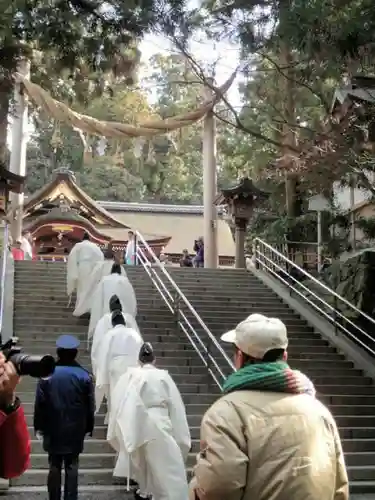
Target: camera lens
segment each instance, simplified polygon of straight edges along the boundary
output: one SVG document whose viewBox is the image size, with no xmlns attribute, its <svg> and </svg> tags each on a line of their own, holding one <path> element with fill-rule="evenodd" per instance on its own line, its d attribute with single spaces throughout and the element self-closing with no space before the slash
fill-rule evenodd
<svg viewBox="0 0 375 500">
<path fill-rule="evenodd" d="M 17 353 L 10 356 L 9 359 L 14 365 L 16 367 L 17 373 L 21 376 L 30 376 L 36 378 L 46 378 L 52 375 L 55 369 L 56 362 L 53 356 L 49 355 L 40 356 L 34 355 L 30 355 L 19 353 Z"/>
</svg>

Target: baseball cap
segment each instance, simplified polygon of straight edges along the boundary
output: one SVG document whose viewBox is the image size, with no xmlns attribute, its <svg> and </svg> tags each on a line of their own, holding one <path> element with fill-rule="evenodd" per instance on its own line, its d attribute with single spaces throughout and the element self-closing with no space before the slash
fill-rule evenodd
<svg viewBox="0 0 375 500">
<path fill-rule="evenodd" d="M 262 359 L 267 352 L 274 349 L 282 349 L 286 350 L 288 346 L 287 330 L 285 324 L 280 320 L 276 318 L 269 318 L 259 314 L 252 314 L 239 324 L 232 330 L 225 333 L 220 337 L 222 341 L 233 344 L 244 353 L 256 359 Z"/>
<path fill-rule="evenodd" d="M 60 336 L 59 337 L 56 342 L 56 347 L 59 349 L 71 350 L 78 349 L 80 342 L 75 336 L 65 334 Z"/>
</svg>

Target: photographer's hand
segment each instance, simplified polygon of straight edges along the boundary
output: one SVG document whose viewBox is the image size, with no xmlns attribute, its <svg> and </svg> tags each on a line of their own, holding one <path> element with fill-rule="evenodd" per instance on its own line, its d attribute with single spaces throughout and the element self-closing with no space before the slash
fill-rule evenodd
<svg viewBox="0 0 375 500">
<path fill-rule="evenodd" d="M 19 381 L 19 377 L 13 364 L 9 362 L 7 362 L 5 356 L 0 351 L 0 408 L 6 407 L 13 404 L 15 399 L 15 390 L 17 385 Z"/>
</svg>

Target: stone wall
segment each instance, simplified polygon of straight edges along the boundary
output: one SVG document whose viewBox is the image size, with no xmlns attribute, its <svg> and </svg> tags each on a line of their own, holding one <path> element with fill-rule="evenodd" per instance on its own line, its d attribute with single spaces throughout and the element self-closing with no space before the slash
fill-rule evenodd
<svg viewBox="0 0 375 500">
<path fill-rule="evenodd" d="M 351 254 L 332 263 L 332 265 L 323 272 L 322 277 L 325 283 L 339 295 L 343 297 L 357 308 L 372 317 L 375 317 L 375 249 L 366 249 Z M 339 309 L 348 313 L 350 308 L 338 302 Z"/>
</svg>

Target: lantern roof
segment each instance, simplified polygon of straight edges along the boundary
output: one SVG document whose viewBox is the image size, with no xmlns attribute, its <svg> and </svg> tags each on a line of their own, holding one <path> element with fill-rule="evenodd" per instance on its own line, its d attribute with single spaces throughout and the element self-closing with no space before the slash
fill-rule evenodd
<svg viewBox="0 0 375 500">
<path fill-rule="evenodd" d="M 256 204 L 265 200 L 269 197 L 269 193 L 266 192 L 256 187 L 252 180 L 247 177 L 244 177 L 235 185 L 231 187 L 222 189 L 220 194 L 216 197 L 215 202 L 216 205 L 224 205 L 231 201 L 241 200 L 242 202 L 246 202 L 249 204 Z"/>
<path fill-rule="evenodd" d="M 8 170 L 4 164 L 0 162 L 0 179 L 6 182 L 9 190 L 10 191 L 18 193 L 23 193 L 23 186 L 25 181 L 25 177 L 16 174 Z"/>
</svg>

